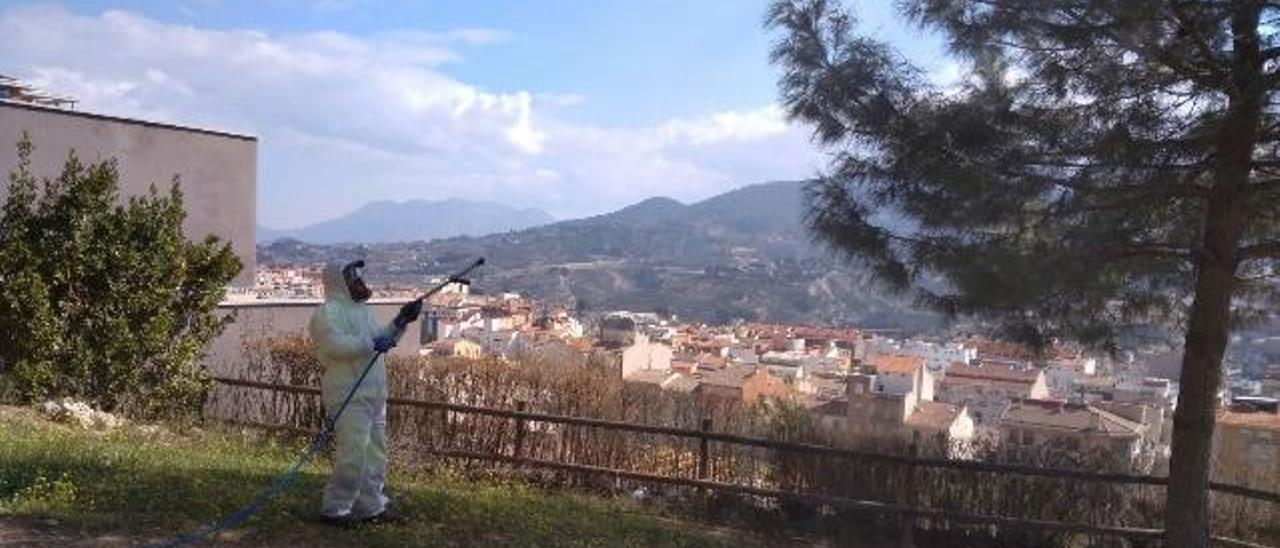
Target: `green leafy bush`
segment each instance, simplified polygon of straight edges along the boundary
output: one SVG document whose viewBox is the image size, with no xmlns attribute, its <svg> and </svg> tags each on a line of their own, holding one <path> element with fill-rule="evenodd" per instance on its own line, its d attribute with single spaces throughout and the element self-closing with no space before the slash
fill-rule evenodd
<svg viewBox="0 0 1280 548">
<path fill-rule="evenodd" d="M 32 144 L 25 137 L 18 145 L 18 164 L 9 176 L 7 198 L 0 213 L 0 374 L 11 393 L 24 400 L 69 396 L 83 399 L 103 409 L 152 416 L 160 413 L 198 411 L 209 381 L 198 363 L 206 343 L 219 334 L 228 320 L 214 312 L 226 285 L 242 268 L 228 244 L 210 235 L 200 242 L 187 241 L 181 228 L 186 213 L 176 177 L 167 195 L 152 188 L 147 195 L 120 200 L 116 162 L 112 160 L 85 166 L 71 153 L 57 178 L 38 180 L 31 170 Z"/>
</svg>

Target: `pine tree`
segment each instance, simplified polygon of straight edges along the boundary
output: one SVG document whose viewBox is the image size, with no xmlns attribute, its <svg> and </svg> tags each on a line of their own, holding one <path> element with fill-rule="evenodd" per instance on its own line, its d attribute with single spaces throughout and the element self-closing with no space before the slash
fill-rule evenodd
<svg viewBox="0 0 1280 548">
<path fill-rule="evenodd" d="M 813 126 L 816 139 L 833 152 L 829 173 L 808 187 L 808 226 L 819 239 L 869 265 L 885 283 L 947 313 L 997 318 L 1006 332 L 1039 345 L 1061 335 L 1104 345 L 1132 326 L 1158 324 L 1179 329 L 1185 339 L 1166 512 L 1168 546 L 1206 546 L 1209 534 L 1208 478 L 1218 390 L 1231 325 L 1263 315 L 1274 298 L 1273 263 L 1280 254 L 1276 225 L 1280 211 L 1280 122 L 1275 108 L 1280 80 L 1280 3 L 1255 0 L 1187 1 L 1149 0 L 910 0 L 898 4 L 904 18 L 943 36 L 965 70 L 961 82 L 940 85 L 886 43 L 857 33 L 857 20 L 833 0 L 778 0 L 769 8 L 766 25 L 781 32 L 771 56 L 781 68 L 780 92 L 789 116 Z M 943 283 L 921 284 L 934 275 Z"/>
</svg>

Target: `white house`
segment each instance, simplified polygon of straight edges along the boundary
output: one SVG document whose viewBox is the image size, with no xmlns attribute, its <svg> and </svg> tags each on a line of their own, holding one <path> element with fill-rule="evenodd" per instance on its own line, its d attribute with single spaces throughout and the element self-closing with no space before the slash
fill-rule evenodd
<svg viewBox="0 0 1280 548">
<path fill-rule="evenodd" d="M 1077 380 L 1086 377 L 1090 377 L 1096 375 L 1096 359 L 1087 357 L 1081 356 L 1056 359 L 1050 360 L 1045 367 L 1046 380 L 1051 394 L 1057 397 L 1064 397 L 1071 392 Z"/>
</svg>

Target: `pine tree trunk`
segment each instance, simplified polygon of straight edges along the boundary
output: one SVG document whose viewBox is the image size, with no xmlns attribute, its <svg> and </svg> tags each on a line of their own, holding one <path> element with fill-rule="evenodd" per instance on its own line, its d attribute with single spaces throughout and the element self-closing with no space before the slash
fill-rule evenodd
<svg viewBox="0 0 1280 548">
<path fill-rule="evenodd" d="M 1222 362 L 1229 339 L 1231 304 L 1239 258 L 1238 249 L 1247 214 L 1247 194 L 1263 101 L 1262 62 L 1257 33 L 1261 8 L 1256 4 L 1241 4 L 1232 15 L 1233 45 L 1230 73 L 1233 87 L 1227 112 L 1217 133 L 1215 166 L 1204 219 L 1202 246 L 1196 253 L 1195 293 L 1186 332 L 1178 402 L 1175 414 L 1166 513 L 1166 545 L 1171 548 L 1208 547 L 1211 534 L 1209 484 L 1218 393 L 1222 378 Z"/>
<path fill-rule="evenodd" d="M 1209 513 L 1208 488 L 1218 390 L 1221 384 L 1222 361 L 1228 338 L 1231 287 L 1234 270 L 1206 264 L 1197 275 L 1196 293 L 1185 341 L 1185 350 L 1180 377 L 1180 393 L 1175 413 L 1166 514 L 1167 546 L 1172 548 L 1209 546 Z"/>
</svg>

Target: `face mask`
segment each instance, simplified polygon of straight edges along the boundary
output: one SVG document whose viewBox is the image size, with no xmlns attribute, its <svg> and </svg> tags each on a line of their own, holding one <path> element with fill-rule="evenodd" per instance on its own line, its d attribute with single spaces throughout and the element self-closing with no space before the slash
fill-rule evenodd
<svg viewBox="0 0 1280 548">
<path fill-rule="evenodd" d="M 353 301 L 358 302 L 366 302 L 371 296 L 371 291 L 365 283 L 361 274 L 361 270 L 365 265 L 364 261 L 360 260 L 349 263 L 342 268 L 342 273 L 349 294 Z"/>
</svg>

